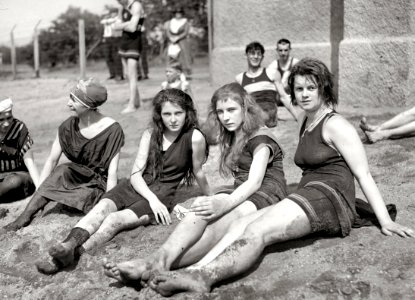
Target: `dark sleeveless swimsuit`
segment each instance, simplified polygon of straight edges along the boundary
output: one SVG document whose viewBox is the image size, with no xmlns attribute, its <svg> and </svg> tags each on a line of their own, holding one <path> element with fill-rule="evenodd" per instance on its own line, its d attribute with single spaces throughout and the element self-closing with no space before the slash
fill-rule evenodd
<svg viewBox="0 0 415 300">
<path fill-rule="evenodd" d="M 271 127 L 275 127 L 277 124 L 277 115 L 278 111 L 277 102 L 278 94 L 274 82 L 270 79 L 266 73 L 266 69 L 264 68 L 262 73 L 256 77 L 248 77 L 245 72 L 243 73 L 241 85 L 250 95 L 252 95 L 257 103 L 265 113 L 267 117 L 264 121 L 266 126 Z"/>
<path fill-rule="evenodd" d="M 167 208 L 170 212 L 174 204 L 174 196 L 177 188 L 184 177 L 188 170 L 192 168 L 192 140 L 193 128 L 185 132 L 181 132 L 174 142 L 170 145 L 168 149 L 162 153 L 163 158 L 163 168 L 160 176 L 153 181 L 150 170 L 146 169 L 143 173 L 143 178 L 149 188 Z M 116 205 L 118 210 L 126 209 L 130 209 L 139 217 L 146 215 L 154 218 L 154 215 L 147 199 L 135 191 L 129 180 L 125 178 L 120 181 L 118 185 L 101 197 L 113 200 Z"/>
<path fill-rule="evenodd" d="M 248 180 L 250 170 L 252 163 L 255 150 L 259 145 L 264 144 L 270 149 L 270 156 L 266 171 L 260 188 L 246 200 L 251 202 L 256 206 L 258 210 L 260 209 L 274 204 L 285 198 L 287 194 L 286 186 L 286 182 L 283 169 L 283 152 L 277 143 L 276 138 L 268 128 L 263 128 L 258 131 L 246 144 L 239 158 L 235 169 L 233 175 L 235 179 L 233 189 L 222 189 L 217 192 L 230 194 L 243 183 Z"/>
<path fill-rule="evenodd" d="M 122 57 L 127 58 L 139 59 L 140 54 L 142 45 L 141 44 L 141 30 L 137 30 L 133 32 L 129 32 L 123 30 L 121 40 L 119 51 L 119 55 Z M 123 8 L 122 13 L 122 22 L 127 22 L 133 17 L 129 10 L 135 1 L 130 4 L 129 9 Z M 140 18 L 137 27 L 143 24 L 144 18 Z"/>
<path fill-rule="evenodd" d="M 323 232 L 329 234 L 346 236 L 348 235 L 356 217 L 355 202 L 355 190 L 354 177 L 346 162 L 341 155 L 323 140 L 322 131 L 325 122 L 336 113 L 333 112 L 325 116 L 315 128 L 310 131 L 305 131 L 306 120 L 305 119 L 300 132 L 300 140 L 295 154 L 294 161 L 303 171 L 303 176 L 298 186 L 297 191 L 289 195 L 288 198 L 298 204 L 304 211 L 308 217 L 312 228 L 312 232 Z"/>
</svg>

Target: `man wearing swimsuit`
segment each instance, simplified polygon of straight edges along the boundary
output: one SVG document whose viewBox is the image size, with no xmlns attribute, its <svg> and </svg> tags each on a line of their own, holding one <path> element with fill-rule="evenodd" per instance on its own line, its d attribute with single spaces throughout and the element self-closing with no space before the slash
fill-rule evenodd
<svg viewBox="0 0 415 300">
<path fill-rule="evenodd" d="M 269 68 L 273 69 L 278 71 L 281 77 L 281 82 L 287 94 L 289 94 L 288 82 L 288 78 L 291 72 L 292 67 L 299 61 L 297 58 L 292 57 L 290 53 L 291 49 L 291 42 L 287 39 L 283 38 L 278 40 L 277 44 L 276 49 L 278 56 L 269 66 Z M 283 105 L 281 101 L 278 100 L 278 105 L 281 106 Z"/>
<path fill-rule="evenodd" d="M 238 74 L 235 79 L 247 92 L 253 96 L 263 112 L 262 116 L 267 127 L 275 127 L 277 124 L 277 99 L 279 94 L 284 95 L 283 97 L 287 99 L 289 97 L 285 92 L 281 82 L 281 78 L 276 69 L 271 67 L 265 68 L 261 66 L 264 56 L 265 50 L 262 44 L 258 42 L 252 42 L 247 45 L 245 50 L 247 58 L 248 70 L 245 72 Z M 287 109 L 294 115 L 291 111 L 291 101 L 287 100 Z"/>
</svg>

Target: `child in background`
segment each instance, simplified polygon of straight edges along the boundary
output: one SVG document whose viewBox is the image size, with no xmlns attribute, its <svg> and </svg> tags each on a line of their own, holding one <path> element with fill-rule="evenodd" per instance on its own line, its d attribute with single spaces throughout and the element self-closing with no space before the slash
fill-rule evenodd
<svg viewBox="0 0 415 300">
<path fill-rule="evenodd" d="M 183 73 L 182 67 L 181 67 L 180 63 L 173 63 L 169 65 L 168 65 L 166 69 L 166 76 L 167 80 L 163 82 L 162 81 L 161 87 L 163 90 L 169 88 L 174 88 L 179 89 L 188 94 L 193 98 L 193 96 L 191 90 L 190 83 L 186 80 L 186 76 Z"/>
</svg>

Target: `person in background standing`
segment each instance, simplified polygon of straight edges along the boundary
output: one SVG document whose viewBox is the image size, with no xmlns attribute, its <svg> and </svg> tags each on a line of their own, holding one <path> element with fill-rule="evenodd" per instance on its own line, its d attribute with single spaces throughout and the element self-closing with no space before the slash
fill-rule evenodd
<svg viewBox="0 0 415 300">
<path fill-rule="evenodd" d="M 148 75 L 149 71 L 147 54 L 149 46 L 147 35 L 146 26 L 145 28 L 144 23 L 141 27 L 141 49 L 140 56 L 141 58 L 137 65 L 138 80 L 147 79 L 149 79 Z M 143 23 L 145 22 L 146 17 L 145 15 Z"/>
<path fill-rule="evenodd" d="M 122 31 L 114 29 L 111 25 L 121 21 L 120 20 L 117 15 L 119 11 L 115 8 L 113 9 L 109 9 L 105 16 L 100 22 L 104 27 L 103 38 L 102 40 L 103 42 L 106 62 L 109 70 L 110 75 L 108 79 L 124 80 L 121 59 L 118 53 L 118 48 L 120 41 Z"/>
<path fill-rule="evenodd" d="M 135 0 L 117 0 L 123 7 L 121 14 L 122 22 L 113 24 L 114 29 L 122 30 L 121 45 L 120 43 L 119 53 L 122 59 L 123 67 L 128 76 L 130 91 L 130 97 L 126 108 L 121 112 L 122 114 L 135 112 L 141 106 L 137 82 L 137 66 L 140 55 L 141 47 L 141 33 L 140 28 L 144 19 L 144 11 L 140 2 Z"/>
<path fill-rule="evenodd" d="M 189 80 L 192 73 L 191 65 L 192 63 L 192 59 L 190 47 L 188 40 L 190 25 L 187 18 L 184 17 L 184 12 L 183 8 L 176 8 L 173 12 L 174 15 L 173 18 L 165 23 L 165 30 L 168 40 L 169 44 L 167 49 L 172 46 L 177 45 L 181 48 L 176 58 L 180 63 L 183 68 L 184 73 Z M 171 63 L 172 58 L 168 54 L 169 58 L 169 63 Z"/>
</svg>

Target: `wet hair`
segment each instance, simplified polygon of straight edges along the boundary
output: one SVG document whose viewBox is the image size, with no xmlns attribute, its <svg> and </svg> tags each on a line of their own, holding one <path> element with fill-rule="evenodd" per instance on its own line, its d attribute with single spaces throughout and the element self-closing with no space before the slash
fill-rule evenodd
<svg viewBox="0 0 415 300">
<path fill-rule="evenodd" d="M 287 44 L 289 45 L 289 49 L 291 49 L 291 43 L 288 39 L 282 38 L 281 39 L 277 41 L 277 46 L 280 44 Z"/>
<path fill-rule="evenodd" d="M 147 164 L 147 169 L 152 176 L 152 183 L 160 176 L 163 167 L 162 154 L 163 149 L 162 145 L 163 141 L 163 134 L 165 127 L 161 115 L 163 104 L 167 102 L 177 105 L 185 111 L 186 115 L 184 124 L 181 132 L 186 132 L 193 128 L 198 128 L 198 122 L 197 113 L 192 98 L 186 93 L 178 89 L 171 88 L 160 91 L 153 99 L 153 110 L 152 121 L 150 125 L 151 129 L 150 148 L 151 150 L 148 157 Z M 184 176 L 184 183 L 187 185 L 191 185 L 194 180 L 194 175 L 192 171 L 192 161 L 188 162 L 191 166 Z M 207 159 L 209 152 L 208 144 L 206 142 L 205 155 L 205 163 Z"/>
<path fill-rule="evenodd" d="M 236 163 L 244 147 L 254 132 L 258 130 L 263 125 L 259 106 L 251 95 L 249 95 L 241 85 L 235 82 L 233 83 L 227 84 L 216 90 L 211 99 L 208 118 L 219 128 L 219 140 L 221 151 L 220 163 L 219 170 L 221 175 L 227 176 L 236 169 Z M 240 104 L 242 108 L 243 120 L 241 125 L 242 137 L 237 139 L 235 133 L 227 130 L 220 122 L 217 112 L 217 103 L 220 101 L 226 101 L 230 99 Z"/>
<path fill-rule="evenodd" d="M 334 91 L 333 75 L 332 74 L 324 63 L 319 60 L 312 58 L 303 58 L 296 64 L 292 67 L 291 73 L 288 79 L 288 84 L 290 88 L 290 93 L 293 101 L 295 100 L 294 85 L 295 76 L 304 76 L 308 79 L 312 81 L 318 87 L 318 91 L 319 95 L 325 104 L 335 107 L 337 106 L 338 102 L 337 98 Z"/>
<path fill-rule="evenodd" d="M 262 55 L 264 55 L 265 51 L 265 50 L 264 46 L 260 43 L 256 41 L 250 43 L 246 46 L 245 53 L 248 54 L 248 52 L 252 51 L 260 50 Z"/>
</svg>

